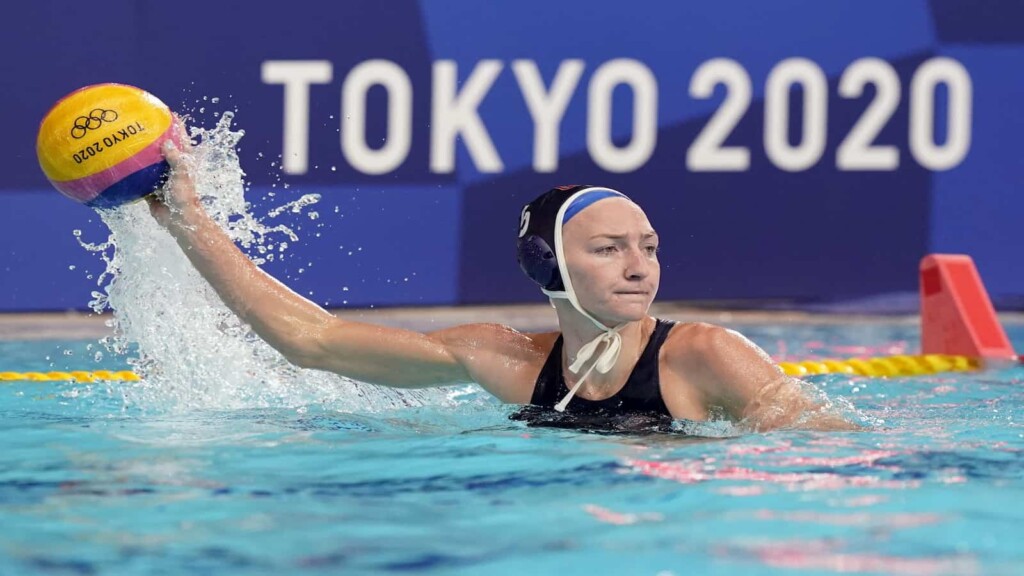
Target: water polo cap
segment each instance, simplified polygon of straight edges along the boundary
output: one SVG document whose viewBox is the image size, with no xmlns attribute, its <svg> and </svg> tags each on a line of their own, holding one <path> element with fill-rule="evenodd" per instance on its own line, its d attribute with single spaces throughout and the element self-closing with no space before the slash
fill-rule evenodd
<svg viewBox="0 0 1024 576">
<path fill-rule="evenodd" d="M 562 238 L 562 228 L 570 219 L 595 202 L 611 197 L 627 198 L 624 194 L 608 188 L 584 185 L 573 185 L 553 188 L 524 207 L 521 213 L 517 253 L 518 262 L 523 271 L 542 288 L 543 293 L 552 299 L 566 299 L 579 312 L 601 329 L 602 333 L 583 346 L 569 367 L 573 374 L 579 373 L 585 363 L 592 358 L 600 345 L 605 343 L 605 348 L 568 394 L 554 408 L 561 412 L 594 369 L 607 374 L 615 364 L 621 349 L 621 337 L 619 332 L 627 323 L 611 328 L 606 326 L 582 308 L 576 296 L 565 262 Z"/>
</svg>

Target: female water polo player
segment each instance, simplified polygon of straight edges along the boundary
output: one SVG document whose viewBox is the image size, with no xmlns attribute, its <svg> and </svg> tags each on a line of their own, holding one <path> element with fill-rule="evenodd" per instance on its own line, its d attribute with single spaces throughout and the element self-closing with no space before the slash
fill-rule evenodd
<svg viewBox="0 0 1024 576">
<path fill-rule="evenodd" d="M 290 362 L 301 367 L 330 371 L 357 380 L 398 388 L 417 388 L 475 382 L 504 402 L 531 405 L 518 416 L 528 420 L 563 414 L 572 417 L 624 417 L 664 423 L 675 419 L 706 420 L 721 413 L 757 431 L 790 426 L 820 429 L 851 429 L 855 426 L 823 409 L 821 401 L 806 394 L 801 382 L 785 376 L 763 351 L 736 332 L 704 323 L 672 323 L 647 315 L 659 286 L 658 237 L 641 208 L 620 192 L 590 185 L 553 188 L 526 206 L 520 216 L 518 255 L 521 268 L 552 299 L 560 331 L 528 335 L 495 323 L 468 324 L 426 334 L 340 319 L 283 285 L 252 263 L 202 209 L 181 151 L 169 142 L 163 152 L 173 171 L 160 199 L 149 199 L 152 215 L 172 234 L 198 271 L 204 276 L 227 306 Z"/>
</svg>

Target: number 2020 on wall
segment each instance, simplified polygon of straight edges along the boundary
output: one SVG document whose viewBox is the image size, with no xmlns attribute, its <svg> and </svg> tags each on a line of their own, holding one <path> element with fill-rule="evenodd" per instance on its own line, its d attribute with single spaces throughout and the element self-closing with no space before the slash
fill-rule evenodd
<svg viewBox="0 0 1024 576">
<path fill-rule="evenodd" d="M 763 143 L 766 156 L 778 169 L 794 172 L 810 169 L 820 162 L 826 150 L 829 88 L 826 76 L 817 64 L 805 58 L 789 58 L 772 67 L 765 81 Z M 948 170 L 961 163 L 969 151 L 971 138 L 972 88 L 970 75 L 960 62 L 946 57 L 937 57 L 925 61 L 914 71 L 909 88 L 908 148 L 915 162 L 930 170 Z M 838 97 L 845 99 L 860 99 L 869 83 L 875 87 L 874 96 L 836 148 L 835 165 L 842 171 L 896 171 L 901 163 L 900 151 L 897 146 L 876 144 L 875 140 L 899 106 L 901 95 L 900 77 L 887 61 L 876 58 L 862 58 L 851 63 L 841 74 L 838 85 Z M 736 60 L 717 58 L 702 63 L 690 78 L 689 95 L 696 99 L 709 99 L 719 84 L 725 86 L 725 97 L 687 151 L 687 169 L 696 172 L 736 172 L 749 170 L 751 149 L 724 143 L 749 108 L 752 98 L 752 82 L 747 72 Z M 790 138 L 790 99 L 796 86 L 802 89 L 802 129 L 797 138 Z M 936 91 L 941 85 L 946 89 L 946 134 L 943 142 L 936 142 Z"/>
</svg>

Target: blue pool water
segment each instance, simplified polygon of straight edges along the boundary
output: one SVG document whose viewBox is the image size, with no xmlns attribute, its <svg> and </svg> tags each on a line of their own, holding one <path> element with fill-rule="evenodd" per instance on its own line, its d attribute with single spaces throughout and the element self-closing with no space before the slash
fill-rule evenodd
<svg viewBox="0 0 1024 576">
<path fill-rule="evenodd" d="M 825 376 L 812 380 L 831 396 L 848 398 L 874 429 L 858 433 L 784 432 L 742 434 L 726 423 L 681 426 L 677 434 L 607 435 L 528 427 L 507 418 L 514 408 L 500 405 L 473 387 L 458 388 L 403 407 L 358 409 L 330 394 L 301 403 L 261 402 L 246 406 L 163 406 L 153 397 L 126 393 L 134 384 L 0 383 L 0 574 L 652 574 L 1024 574 L 1024 368 L 890 380 Z M 913 324 L 735 326 L 780 359 L 913 352 L 918 344 Z M 131 351 L 94 360 L 97 344 L 83 341 L 0 342 L 0 371 L 124 368 Z M 1024 325 L 1008 327 L 1018 350 L 1024 349 Z"/>
</svg>

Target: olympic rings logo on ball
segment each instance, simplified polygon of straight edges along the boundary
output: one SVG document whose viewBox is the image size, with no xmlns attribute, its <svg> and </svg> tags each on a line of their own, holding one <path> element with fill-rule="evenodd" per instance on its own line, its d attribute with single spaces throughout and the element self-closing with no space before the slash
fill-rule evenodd
<svg viewBox="0 0 1024 576">
<path fill-rule="evenodd" d="M 71 132 L 71 136 L 75 139 L 80 139 L 86 135 L 90 130 L 97 129 L 105 123 L 112 122 L 118 119 L 118 115 L 115 110 L 95 109 L 90 112 L 88 116 L 80 116 L 75 119 Z"/>
</svg>

